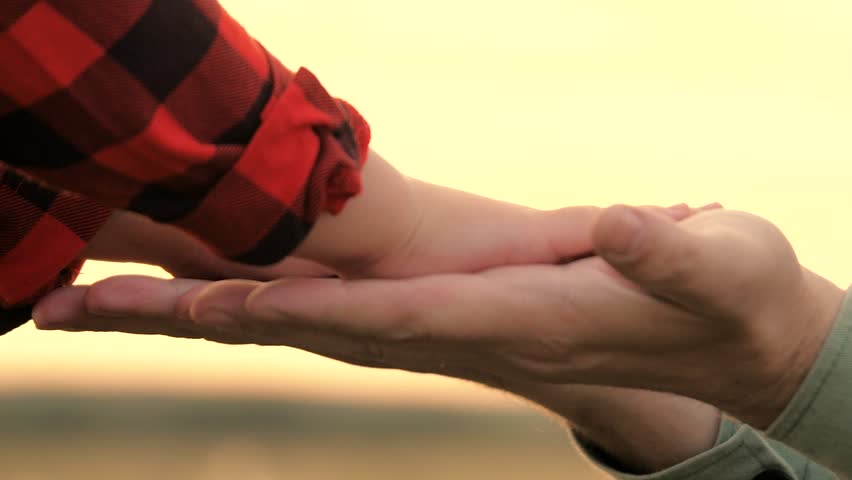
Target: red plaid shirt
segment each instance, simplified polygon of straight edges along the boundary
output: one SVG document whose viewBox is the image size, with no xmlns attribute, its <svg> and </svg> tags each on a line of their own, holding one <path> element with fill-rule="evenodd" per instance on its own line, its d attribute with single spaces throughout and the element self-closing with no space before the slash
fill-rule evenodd
<svg viewBox="0 0 852 480">
<path fill-rule="evenodd" d="M 27 321 L 31 305 L 40 295 L 72 281 L 79 269 L 78 255 L 113 209 L 126 209 L 180 227 L 204 240 L 223 256 L 246 263 L 267 264 L 281 260 L 299 244 L 322 211 L 339 212 L 346 200 L 360 191 L 359 170 L 366 156 L 370 130 L 357 112 L 346 103 L 329 96 L 309 70 L 289 71 L 252 38 L 213 0 L 4 0 L 0 6 L 0 302 L 0 330 Z"/>
</svg>

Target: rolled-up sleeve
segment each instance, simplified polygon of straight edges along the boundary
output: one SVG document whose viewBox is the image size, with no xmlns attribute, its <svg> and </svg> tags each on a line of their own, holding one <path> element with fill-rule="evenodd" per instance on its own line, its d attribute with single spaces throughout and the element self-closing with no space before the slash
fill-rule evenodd
<svg viewBox="0 0 852 480">
<path fill-rule="evenodd" d="M 836 480 L 837 476 L 826 468 L 780 442 L 769 439 L 759 431 L 729 419 L 723 419 L 716 444 L 710 449 L 696 456 L 662 471 L 644 475 L 637 475 L 626 472 L 594 446 L 578 438 L 577 444 L 591 462 L 612 477 L 619 480 Z"/>
<path fill-rule="evenodd" d="M 4 2 L 0 15 L 0 160 L 58 189 L 75 192 L 109 208 L 132 210 L 164 223 L 173 224 L 202 239 L 223 256 L 246 263 L 269 264 L 282 259 L 303 240 L 321 212 L 339 212 L 346 200 L 360 191 L 360 169 L 366 157 L 370 134 L 365 121 L 352 106 L 332 97 L 309 70 L 290 71 L 271 55 L 213 0 L 130 0 L 120 1 L 58 1 Z"/>
<path fill-rule="evenodd" d="M 0 162 L 0 334 L 4 334 L 30 319 L 33 302 L 51 290 L 73 283 L 82 265 L 79 254 L 108 218 L 110 210 L 91 200 L 68 192 L 55 191 L 12 170 Z"/>
<path fill-rule="evenodd" d="M 770 437 L 793 447 L 826 466 L 845 478 L 852 478 L 852 289 L 847 294 L 832 331 L 814 365 L 799 390 L 783 413 L 767 432 Z"/>
</svg>

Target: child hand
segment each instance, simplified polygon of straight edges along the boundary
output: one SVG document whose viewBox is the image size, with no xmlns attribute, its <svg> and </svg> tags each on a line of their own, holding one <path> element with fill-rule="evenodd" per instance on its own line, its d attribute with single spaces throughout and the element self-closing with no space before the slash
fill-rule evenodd
<svg viewBox="0 0 852 480">
<path fill-rule="evenodd" d="M 264 281 L 289 276 L 324 276 L 335 273 L 328 268 L 306 260 L 291 257 L 276 265 L 264 267 L 245 265 L 223 259 L 217 255 L 201 241 L 175 227 L 157 223 L 141 215 L 123 211 L 115 211 L 79 256 L 84 259 L 117 262 L 132 262 L 159 266 L 174 277 L 211 280 L 237 278 Z"/>
<path fill-rule="evenodd" d="M 339 216 L 323 216 L 294 255 L 327 265 L 347 278 L 397 278 L 439 273 L 469 273 L 499 266 L 517 264 L 556 264 L 592 254 L 591 230 L 601 210 L 595 207 L 573 207 L 550 211 L 542 211 L 498 201 L 404 177 L 378 155 L 372 153 L 363 171 L 364 192 L 350 202 Z M 693 213 L 685 204 L 669 209 L 659 209 L 679 221 Z"/>
</svg>

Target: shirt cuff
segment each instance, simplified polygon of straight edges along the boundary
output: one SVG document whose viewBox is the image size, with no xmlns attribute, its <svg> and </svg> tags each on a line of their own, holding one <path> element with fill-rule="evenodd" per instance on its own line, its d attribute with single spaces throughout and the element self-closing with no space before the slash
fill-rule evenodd
<svg viewBox="0 0 852 480">
<path fill-rule="evenodd" d="M 852 474 L 852 391 L 852 289 L 847 294 L 831 333 L 814 365 L 799 390 L 785 410 L 767 432 L 770 437 L 788 444 L 838 472 L 848 475 Z"/>
<path fill-rule="evenodd" d="M 18 302 L 8 307 L 0 305 L 0 335 L 4 335 L 21 326 L 28 322 L 32 317 L 32 311 L 37 301 L 52 291 L 72 284 L 76 279 L 85 261 L 75 259 L 47 282 L 42 285 L 38 290 L 24 301 Z"/>
<path fill-rule="evenodd" d="M 596 466 L 615 478 L 621 480 L 749 480 L 761 478 L 815 480 L 836 478 L 829 472 L 791 449 L 765 438 L 761 433 L 748 426 L 740 424 L 730 419 L 723 419 L 720 426 L 720 432 L 714 447 L 677 465 L 656 473 L 641 475 L 626 473 L 592 445 L 578 439 L 577 443 L 580 448 Z"/>
<path fill-rule="evenodd" d="M 313 74 L 305 69 L 299 69 L 280 96 L 271 100 L 262 114 L 262 123 L 236 165 L 215 185 L 195 211 L 175 224 L 203 239 L 221 255 L 237 262 L 256 265 L 268 265 L 278 262 L 291 253 L 307 236 L 320 215 L 325 212 L 339 214 L 347 201 L 361 192 L 361 170 L 367 158 L 370 134 L 366 121 L 348 104 L 330 96 Z"/>
<path fill-rule="evenodd" d="M 57 192 L 9 170 L 0 169 L 0 248 L 0 334 L 4 334 L 31 319 L 31 309 L 36 301 L 51 291 L 73 283 L 83 263 L 79 258 L 81 252 L 107 220 L 112 211 L 95 202 L 68 192 Z"/>
</svg>

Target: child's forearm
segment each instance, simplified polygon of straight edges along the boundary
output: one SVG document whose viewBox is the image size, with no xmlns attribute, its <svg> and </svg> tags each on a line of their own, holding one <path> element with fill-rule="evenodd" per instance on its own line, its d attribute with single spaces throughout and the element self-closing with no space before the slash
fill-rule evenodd
<svg viewBox="0 0 852 480">
<path fill-rule="evenodd" d="M 363 192 L 351 199 L 341 213 L 336 216 L 326 213 L 321 216 L 306 239 L 294 252 L 294 256 L 315 261 L 346 272 L 359 271 L 404 244 L 416 230 L 422 216 L 423 207 L 420 203 L 411 182 L 375 152 L 371 151 L 362 172 Z"/>
<path fill-rule="evenodd" d="M 521 206 L 495 200 L 405 177 L 375 153 L 371 153 L 362 173 L 364 193 L 350 200 L 339 216 L 324 215 L 294 255 L 326 265 L 349 277 L 371 277 L 394 278 L 453 272 L 472 272 L 500 265 L 530 263 L 555 263 L 560 255 L 553 248 L 554 239 L 585 235 L 587 229 L 573 221 L 562 221 L 556 216 Z"/>
</svg>

